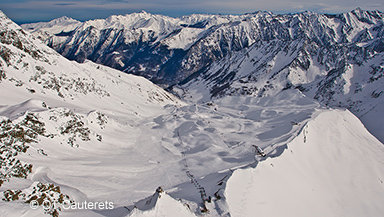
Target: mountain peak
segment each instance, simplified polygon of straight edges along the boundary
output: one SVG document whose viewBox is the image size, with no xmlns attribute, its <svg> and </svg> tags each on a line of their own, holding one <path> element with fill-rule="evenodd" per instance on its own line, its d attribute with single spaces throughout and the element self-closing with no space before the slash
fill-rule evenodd
<svg viewBox="0 0 384 217">
<path fill-rule="evenodd" d="M 74 19 L 66 16 L 62 16 L 62 17 L 57 18 L 48 22 L 48 23 L 53 24 L 57 24 L 55 25 L 60 24 L 75 23 L 80 23 L 80 21 Z"/>
<path fill-rule="evenodd" d="M 66 16 L 62 16 L 62 17 L 57 18 L 51 21 L 63 22 L 61 21 L 75 20 L 71 18 Z"/>
<path fill-rule="evenodd" d="M 352 12 L 356 12 L 360 13 L 364 11 L 365 10 L 363 10 L 359 7 L 358 7 L 353 10 L 352 11 Z"/>
<path fill-rule="evenodd" d="M 0 18 L 3 19 L 9 20 L 8 16 L 1 10 L 0 11 Z"/>
<path fill-rule="evenodd" d="M 66 16 L 61 16 L 63 17 L 60 17 L 53 20 L 64 20 L 73 19 Z"/>
<path fill-rule="evenodd" d="M 251 13 L 247 13 L 244 15 L 250 15 L 265 14 L 273 14 L 273 13 L 269 11 L 265 11 L 259 10 Z"/>
</svg>

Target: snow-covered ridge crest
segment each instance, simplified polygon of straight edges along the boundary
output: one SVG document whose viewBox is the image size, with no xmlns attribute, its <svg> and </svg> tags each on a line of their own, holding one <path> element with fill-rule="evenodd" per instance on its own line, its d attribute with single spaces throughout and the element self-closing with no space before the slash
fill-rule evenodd
<svg viewBox="0 0 384 217">
<path fill-rule="evenodd" d="M 226 194 L 229 209 L 232 216 L 250 216 L 256 213 L 267 216 L 380 216 L 384 209 L 381 204 L 384 199 L 384 170 L 383 172 L 384 162 L 382 156 L 384 145 L 366 131 L 360 121 L 348 111 L 333 110 L 322 113 L 308 122 L 297 137 L 288 144 L 287 148 L 280 157 L 268 159 L 262 162 L 255 168 L 251 168 L 235 171 L 227 183 Z"/>
<path fill-rule="evenodd" d="M 112 15 L 105 19 L 99 19 L 91 20 L 84 22 L 84 26 L 92 26 L 98 29 L 106 29 L 110 28 L 123 29 L 146 29 L 151 30 L 158 33 L 163 34 L 169 33 L 171 31 L 175 30 L 177 26 L 178 19 L 165 16 L 152 14 L 142 11 L 143 12 L 123 15 Z"/>
</svg>

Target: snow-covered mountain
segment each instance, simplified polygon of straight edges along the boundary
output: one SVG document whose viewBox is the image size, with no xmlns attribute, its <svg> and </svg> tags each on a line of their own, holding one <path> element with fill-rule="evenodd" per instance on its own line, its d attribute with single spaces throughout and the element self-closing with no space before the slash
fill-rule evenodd
<svg viewBox="0 0 384 217">
<path fill-rule="evenodd" d="M 140 151 L 131 151 L 132 155 L 124 154 L 120 150 L 128 150 L 142 132 L 135 126 L 142 124 L 147 118 L 166 113 L 164 106 L 180 106 L 185 104 L 180 100 L 144 78 L 131 75 L 88 61 L 82 64 L 68 60 L 19 27 L 0 12 L 0 130 L 0 161 L 1 216 L 20 216 L 17 211 L 8 211 L 14 205 L 24 213 L 40 216 L 44 211 L 28 209 L 31 200 L 38 200 L 40 205 L 44 199 L 61 204 L 66 197 L 69 201 L 85 200 L 105 193 L 118 194 L 121 187 L 114 188 L 123 183 L 130 185 L 124 180 L 131 175 L 123 172 L 126 165 L 122 164 L 122 160 L 137 162 L 134 158 L 129 159 L 130 156 L 139 155 Z M 118 179 L 121 184 L 111 183 L 112 187 L 93 195 L 94 188 L 99 188 L 117 177 L 117 174 L 126 174 Z M 128 205 L 142 198 L 132 193 L 133 197 L 122 197 Z M 53 209 L 45 212 L 56 217 L 58 209 Z M 94 186 L 91 182 L 98 182 L 100 186 Z M 117 197 L 115 205 L 119 204 Z M 15 203 L 3 201 L 15 201 Z M 142 159 L 147 162 L 148 158 Z M 86 187 L 89 191 L 85 192 Z"/>
<path fill-rule="evenodd" d="M 25 24 L 24 23 L 23 28 L 33 33 L 38 31 L 43 32 L 47 31 L 49 33 L 62 35 L 69 32 L 73 30 L 79 25 L 81 24 L 81 22 L 65 16 L 61 17 L 53 20 L 49 22 L 42 22 L 29 24 Z"/>
<path fill-rule="evenodd" d="M 186 75 L 179 70 L 175 70 L 180 64 L 186 51 L 209 31 L 210 27 L 229 22 L 233 16 L 192 15 L 187 17 L 177 18 L 173 18 L 160 15 L 155 15 L 143 12 L 125 15 L 113 16 L 106 19 L 91 20 L 83 23 L 73 22 L 68 22 L 68 19 L 59 18 L 48 23 L 24 24 L 23 28 L 31 31 L 40 38 L 47 44 L 66 57 L 70 59 L 82 62 L 86 59 L 132 73 L 142 75 L 148 77 L 157 82 L 166 86 L 177 80 L 181 81 Z M 176 71 L 170 73 L 171 69 Z"/>
<path fill-rule="evenodd" d="M 174 90 L 182 95 L 187 99 L 200 102 L 227 95 L 248 95 L 259 97 L 270 95 L 289 89 L 298 89 L 306 95 L 317 100 L 326 106 L 347 108 L 360 118 L 368 129 L 380 140 L 384 142 L 384 134 L 382 130 L 384 121 L 383 111 L 384 99 L 382 95 L 384 91 L 384 39 L 383 34 L 384 20 L 383 13 L 363 11 L 359 9 L 345 14 L 332 16 L 308 13 L 275 17 L 277 23 L 284 23 L 283 27 L 291 27 L 277 34 L 280 38 L 276 37 L 269 40 L 259 40 L 249 47 L 235 52 L 213 63 L 203 72 Z M 285 31 L 289 36 L 281 37 Z"/>
<path fill-rule="evenodd" d="M 87 59 L 135 74 L 140 74 L 166 86 L 181 82 L 189 76 L 202 73 L 212 62 L 225 56 L 232 51 L 238 51 L 250 46 L 257 42 L 268 42 L 276 40 L 288 43 L 293 41 L 304 40 L 312 41 L 322 48 L 330 50 L 336 46 L 360 43 L 365 43 L 370 40 L 383 37 L 383 14 L 378 11 L 364 11 L 359 8 L 348 13 L 335 15 L 319 14 L 309 12 L 283 15 L 276 15 L 269 12 L 259 12 L 237 16 L 229 15 L 203 15 L 197 14 L 176 18 L 151 14 L 144 12 L 110 17 L 106 19 L 92 20 L 82 23 L 70 22 L 66 19 L 58 19 L 44 25 L 40 23 L 23 25 L 24 29 L 31 29 L 38 35 L 50 46 L 68 58 L 82 62 Z M 51 23 L 57 23 L 51 29 L 46 27 Z"/>
<path fill-rule="evenodd" d="M 291 185 L 297 184 L 296 189 L 301 196 L 289 198 L 291 210 L 298 210 L 313 199 L 322 207 L 327 207 L 329 198 L 335 198 L 330 211 L 325 209 L 319 210 L 310 206 L 302 212 L 304 216 L 311 212 L 320 215 L 359 215 L 364 212 L 379 216 L 383 212 L 384 180 L 383 144 L 367 132 L 359 120 L 346 110 L 328 108 L 302 93 L 299 88 L 288 88 L 257 97 L 251 94 L 224 94 L 211 100 L 212 93 L 200 82 L 210 82 L 207 78 L 198 77 L 174 90 L 186 91 L 186 97 L 192 97 L 193 102 L 183 102 L 144 78 L 134 76 L 88 61 L 81 64 L 66 59 L 23 30 L 1 13 L 0 24 L 0 78 L 0 130 L 1 158 L 0 191 L 3 195 L 0 204 L 0 214 L 7 216 L 40 216 L 44 213 L 54 216 L 191 216 L 199 215 L 216 216 L 247 216 L 259 208 L 264 212 L 277 201 L 279 207 L 288 208 L 281 203 L 281 195 L 292 192 L 280 186 L 286 181 Z M 185 18 L 182 26 L 177 19 L 166 22 L 158 21 L 162 16 L 140 13 L 124 17 L 153 17 L 147 23 L 145 19 L 135 24 L 143 33 L 146 25 L 167 31 L 177 25 L 196 31 L 230 25 L 224 20 L 238 19 L 234 16 L 193 15 Z M 106 21 L 101 20 L 91 21 L 102 27 L 110 25 L 123 17 L 115 16 Z M 270 183 L 272 189 L 270 194 L 263 188 L 255 188 L 260 184 Z M 208 70 L 221 63 L 215 61 Z M 157 37 L 162 37 L 161 33 L 152 33 Z M 354 206 L 352 214 L 347 206 Z M 44 205 L 54 205 L 44 210 Z M 195 32 L 199 38 L 205 35 Z M 283 213 L 272 213 L 278 217 Z M 40 24 L 48 29 L 50 25 Z M 211 22 L 201 22 L 209 18 Z"/>
<path fill-rule="evenodd" d="M 131 73 L 144 76 L 174 92 L 179 92 L 186 100 L 199 101 L 208 101 L 212 98 L 228 95 L 242 95 L 265 96 L 290 88 L 298 88 L 308 96 L 316 99 L 325 105 L 347 108 L 360 118 L 370 131 L 383 142 L 384 140 L 383 128 L 384 118 L 381 114 L 383 110 L 383 77 L 384 15 L 378 11 L 366 11 L 358 8 L 350 12 L 333 15 L 308 12 L 293 14 L 278 15 L 268 12 L 259 12 L 237 16 L 229 15 L 201 15 L 197 14 L 176 18 L 150 14 L 145 12 L 110 17 L 104 20 L 93 20 L 80 23 L 66 25 L 68 18 L 50 22 L 58 23 L 58 27 L 47 28 L 48 24 L 28 24 L 23 28 L 31 29 L 47 44 L 68 58 L 81 62 L 87 59 Z M 57 35 L 61 25 L 63 30 Z M 198 92 L 198 96 L 193 95 Z"/>
</svg>

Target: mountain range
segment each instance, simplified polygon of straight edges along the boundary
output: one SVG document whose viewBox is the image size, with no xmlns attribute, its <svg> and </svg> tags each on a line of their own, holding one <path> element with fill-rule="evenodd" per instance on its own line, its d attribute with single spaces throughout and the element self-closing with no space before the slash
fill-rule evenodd
<svg viewBox="0 0 384 217">
<path fill-rule="evenodd" d="M 225 95 L 241 95 L 264 96 L 288 89 L 297 89 L 327 106 L 347 108 L 362 120 L 365 125 L 379 140 L 384 141 L 382 112 L 384 87 L 383 83 L 384 15 L 381 11 L 365 11 L 358 8 L 350 12 L 334 15 L 309 12 L 279 15 L 263 11 L 242 15 L 209 15 L 195 14 L 178 18 L 150 14 L 145 12 L 114 16 L 108 18 L 81 22 L 65 17 L 48 22 L 22 25 L 24 29 L 30 31 L 48 45 L 69 59 L 82 62 L 86 59 L 130 73 L 143 76 L 185 99 L 198 102 L 207 101 Z M 198 92 L 198 96 L 191 96 Z"/>
<path fill-rule="evenodd" d="M 348 13 L 336 15 L 317 14 L 310 12 L 281 15 L 263 12 L 241 15 L 193 15 L 175 18 L 143 12 L 83 22 L 64 17 L 45 23 L 26 24 L 20 27 L 0 11 L 0 193 L 0 214 L 6 216 L 101 216 L 252 216 L 256 215 L 281 216 L 381 216 L 383 212 L 384 190 L 384 145 L 377 138 L 382 139 L 383 45 L 383 17 L 381 12 L 357 9 Z"/>
</svg>

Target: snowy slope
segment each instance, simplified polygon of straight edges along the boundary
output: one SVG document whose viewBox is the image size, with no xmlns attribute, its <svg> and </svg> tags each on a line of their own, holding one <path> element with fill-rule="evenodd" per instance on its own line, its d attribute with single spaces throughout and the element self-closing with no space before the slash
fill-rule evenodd
<svg viewBox="0 0 384 217">
<path fill-rule="evenodd" d="M 320 48 L 316 43 L 303 40 L 292 42 L 286 42 L 274 41 L 266 43 L 260 42 L 243 51 L 235 52 L 230 56 L 214 63 L 200 76 L 181 86 L 172 89 L 188 101 L 205 102 L 213 98 L 229 95 L 249 95 L 257 97 L 272 95 L 286 89 L 299 89 L 306 95 L 319 101 L 325 105 L 333 107 L 342 107 L 347 108 L 360 118 L 370 131 L 383 142 L 384 137 L 382 130 L 383 116 L 379 114 L 382 110 L 383 99 L 382 95 L 383 91 L 383 53 L 374 51 L 374 43 L 360 47 L 354 47 L 343 51 L 343 49 L 334 52 L 340 52 L 342 56 L 349 56 L 366 52 L 363 61 L 356 57 L 346 60 L 342 58 L 334 58 L 334 53 Z M 320 54 L 326 51 L 326 55 Z"/>
<path fill-rule="evenodd" d="M 121 110 L 133 112 L 134 107 L 138 105 L 143 105 L 142 111 L 146 111 L 145 105 L 154 106 L 165 105 L 172 101 L 179 102 L 174 97 L 145 79 L 135 76 L 127 75 L 121 72 L 88 61 L 83 64 L 79 64 L 69 61 L 51 49 L 44 45 L 39 41 L 6 18 L 2 13 L 1 31 L 3 35 L 1 43 L 2 53 L 1 52 L 2 89 L 12 88 L 15 95 L 10 95 L 4 91 L 2 93 L 6 98 L 8 103 L 21 103 L 28 99 L 44 97 L 48 100 L 57 100 L 80 106 L 85 106 L 89 108 L 96 107 L 103 107 L 107 109 L 115 104 L 125 104 Z M 127 99 L 131 100 L 131 103 L 123 102 Z M 100 103 L 102 100 L 104 104 Z"/>
<path fill-rule="evenodd" d="M 0 189 L 10 194 L 17 189 L 30 193 L 32 188 L 45 189 L 38 183 L 49 184 L 60 187 L 62 192 L 75 201 L 113 201 L 115 209 L 106 211 L 106 215 L 112 216 L 116 213 L 127 214 L 135 205 L 141 210 L 150 209 L 154 205 L 147 202 L 157 187 L 162 186 L 173 198 L 183 198 L 193 212 L 200 213 L 205 206 L 202 200 L 214 195 L 222 186 L 231 173 L 229 169 L 255 164 L 255 149 L 252 145 L 257 141 L 269 156 L 278 155 L 285 141 L 293 138 L 292 134 L 300 129 L 299 125 L 292 125 L 291 121 L 301 123 L 314 114 L 319 105 L 307 99 L 297 91 L 289 91 L 274 99 L 265 99 L 260 101 L 250 98 L 228 99 L 207 105 L 186 105 L 145 79 L 123 73 L 89 62 L 82 64 L 68 61 L 36 40 L 2 15 L 2 32 L 9 37 L 3 37 L 1 46 L 3 51 L 1 62 L 3 76 L 1 82 L 1 104 L 2 128 L 8 137 L 13 135 L 20 127 L 25 130 L 32 128 L 26 136 L 31 140 L 25 148 L 25 153 L 21 151 L 15 159 L 22 161 L 16 174 L 11 171 L 4 171 L 8 174 Z M 29 209 L 29 205 L 16 202 L 2 202 L 5 212 L 13 213 L 15 209 L 35 216 L 42 213 Z M 206 195 L 202 197 L 198 188 L 203 187 Z M 26 179 L 16 179 L 21 173 Z M 289 109 L 278 105 L 288 104 Z M 228 106 L 239 100 L 236 106 Z M 28 197 L 19 200 L 28 201 Z M 90 213 L 98 213 L 93 209 Z M 283 127 L 275 129 L 276 125 Z M 290 99 L 288 103 L 283 99 Z M 272 141 L 275 147 L 271 147 Z"/>
<path fill-rule="evenodd" d="M 382 204 L 384 200 L 384 186 L 383 179 L 384 175 L 382 154 L 384 150 L 384 146 L 364 129 L 359 120 L 347 111 L 334 110 L 320 114 L 315 119 L 308 122 L 296 139 L 289 143 L 287 148 L 279 158 L 268 159 L 260 163 L 257 167 L 236 171 L 228 181 L 226 192 L 227 201 L 231 216 L 251 216 L 256 213 L 262 216 L 381 216 L 384 211 Z"/>
<path fill-rule="evenodd" d="M 321 113 L 303 126 L 299 134 L 288 144 L 281 156 L 274 158 L 269 158 L 257 164 L 255 168 L 238 169 L 234 171 L 223 190 L 226 203 L 218 205 L 221 200 L 217 200 L 215 205 L 207 204 L 214 212 L 213 206 L 218 206 L 225 209 L 224 213 L 211 212 L 208 216 L 228 215 L 233 216 L 253 216 L 257 215 L 266 216 L 381 216 L 383 212 L 384 190 L 384 162 L 382 158 L 384 147 L 377 139 L 368 133 L 359 120 L 348 111 L 342 110 L 329 110 Z M 136 211 L 130 216 L 179 216 L 181 211 L 186 210 L 179 204 L 160 198 L 160 202 L 153 209 L 142 212 Z M 164 213 L 164 210 L 177 210 L 168 212 Z"/>
<path fill-rule="evenodd" d="M 236 179 L 238 169 L 256 169 L 266 161 L 284 158 L 288 146 L 298 140 L 303 140 L 301 133 L 306 125 L 329 113 L 326 108 L 296 89 L 286 89 L 263 97 L 245 96 L 228 96 L 210 99 L 210 94 L 204 103 L 184 103 L 147 80 L 87 61 L 81 64 L 67 60 L 46 46 L 1 14 L 1 38 L 0 123 L 3 164 L 0 191 L 3 195 L 0 205 L 1 215 L 10 216 L 41 216 L 44 211 L 41 203 L 37 209 L 31 209 L 32 199 L 52 201 L 62 210 L 50 209 L 45 211 L 48 215 L 73 216 L 185 216 L 201 215 L 214 216 L 236 215 L 236 205 L 231 200 L 239 197 L 227 191 L 233 186 L 227 180 Z M 337 110 L 347 121 L 342 125 L 332 125 L 328 130 L 365 136 L 368 143 L 377 144 L 358 121 Z M 64 209 L 66 202 L 73 204 L 96 203 L 104 205 L 87 209 Z M 372 161 L 361 162 L 364 167 L 376 166 L 382 170 L 382 161 L 373 157 Z M 142 26 L 155 24 L 158 17 L 154 16 L 151 21 Z M 186 23 L 201 19 L 191 16 Z M 378 156 L 383 150 L 376 149 Z M 369 190 L 378 190 L 373 185 Z M 371 177 L 373 172 L 366 172 Z M 252 196 L 241 198 L 247 200 Z"/>
<path fill-rule="evenodd" d="M 298 89 L 308 96 L 317 100 L 326 106 L 347 108 L 360 118 L 367 127 L 379 140 L 384 141 L 384 135 L 382 129 L 384 121 L 382 114 L 383 96 L 383 62 L 384 58 L 382 29 L 383 25 L 383 19 L 382 15 L 356 9 L 352 12 L 341 15 L 329 16 L 312 13 L 297 14 L 296 21 L 290 19 L 289 15 L 279 17 L 279 22 L 283 22 L 286 27 L 293 28 L 287 30 L 291 35 L 293 31 L 303 31 L 300 37 L 293 37 L 284 39 L 282 35 L 271 40 L 261 40 L 242 50 L 232 52 L 225 57 L 214 62 L 201 73 L 193 77 L 189 81 L 173 87 L 173 91 L 189 101 L 202 102 L 228 95 L 249 95 L 257 97 L 262 97 L 275 94 L 286 89 Z M 314 26 L 311 31 L 303 27 L 297 28 L 304 23 Z"/>
<path fill-rule="evenodd" d="M 125 180 L 131 178 L 130 182 L 140 184 L 135 181 L 141 177 L 132 178 L 132 174 L 143 172 L 153 168 L 153 164 L 148 162 L 148 158 L 133 158 L 140 155 L 141 151 L 130 150 L 139 136 L 145 133 L 136 128 L 148 118 L 165 113 L 164 105 L 179 106 L 185 104 L 144 78 L 126 74 L 113 69 L 89 62 L 81 64 L 67 60 L 23 30 L 1 13 L 0 19 L 1 43 L 0 69 L 1 73 L 0 97 L 1 137 L 2 148 L 1 189 L 2 193 L 19 189 L 28 192 L 37 187 L 41 193 L 46 188 L 39 183 L 52 184 L 59 187 L 74 200 L 105 200 L 105 195 L 110 195 L 107 199 L 114 199 L 115 205 L 124 204 L 129 205 L 147 195 L 148 191 L 154 191 L 155 187 L 144 185 L 145 192 L 140 190 L 137 194 L 132 193 L 132 188 L 125 189 L 131 196 L 121 195 L 121 187 L 127 184 Z M 28 204 L 2 202 L 2 214 L 18 216 L 17 212 L 11 211 L 13 206 L 25 213 L 40 216 L 43 211 L 30 210 Z M 126 165 L 130 165 L 131 172 L 126 171 Z M 105 189 L 99 193 L 96 189 Z M 16 134 L 19 139 L 13 139 Z M 148 175 L 142 173 L 142 178 Z M 16 177 L 28 179 L 18 179 Z"/>
</svg>

